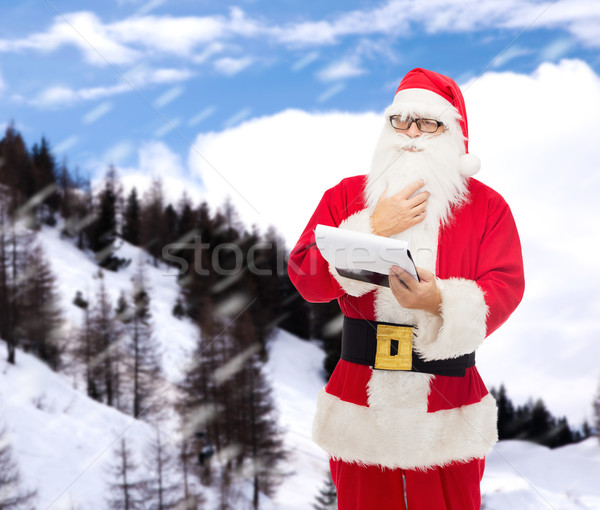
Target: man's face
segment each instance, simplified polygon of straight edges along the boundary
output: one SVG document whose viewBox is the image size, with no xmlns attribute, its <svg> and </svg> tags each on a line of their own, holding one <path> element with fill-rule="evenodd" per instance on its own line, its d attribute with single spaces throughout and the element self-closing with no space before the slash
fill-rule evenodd
<svg viewBox="0 0 600 510">
<path fill-rule="evenodd" d="M 409 184 L 420 179 L 426 181 L 425 189 L 431 194 L 428 200 L 427 215 L 424 225 L 435 227 L 449 215 L 450 205 L 459 202 L 464 194 L 465 184 L 459 170 L 459 158 L 464 148 L 464 141 L 459 124 L 444 124 L 429 113 L 420 114 L 417 110 L 402 115 L 396 114 L 386 119 L 374 152 L 367 192 L 367 206 L 373 210 L 384 191 L 389 196 L 397 193 Z M 420 127 L 414 119 L 419 119 Z"/>
<path fill-rule="evenodd" d="M 392 122 L 395 131 L 401 135 L 414 139 L 426 134 L 428 137 L 437 136 L 445 132 L 445 126 L 440 122 L 437 126 L 433 125 L 431 121 L 436 119 L 428 119 L 418 118 L 421 122 L 421 126 L 425 131 L 421 131 L 416 121 L 411 118 L 406 119 L 406 121 L 410 122 L 408 129 L 401 129 L 395 126 L 396 122 Z M 411 146 L 409 146 L 404 149 L 410 152 L 420 152 L 424 149 Z M 427 129 L 433 129 L 435 126 L 435 131 L 431 131 Z"/>
</svg>

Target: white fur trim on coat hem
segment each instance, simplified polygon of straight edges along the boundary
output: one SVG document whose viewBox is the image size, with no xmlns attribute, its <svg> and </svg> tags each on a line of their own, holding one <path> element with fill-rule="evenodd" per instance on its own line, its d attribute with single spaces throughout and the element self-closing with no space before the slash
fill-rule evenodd
<svg viewBox="0 0 600 510">
<path fill-rule="evenodd" d="M 424 311 L 426 316 L 417 322 L 419 328 L 416 333 L 415 349 L 425 361 L 453 358 L 475 351 L 485 339 L 487 329 L 486 324 L 488 309 L 484 297 L 484 293 L 475 281 L 462 278 L 452 278 L 438 281 L 442 302 L 440 309 L 440 318 Z"/>
<path fill-rule="evenodd" d="M 433 466 L 443 466 L 456 461 L 465 462 L 475 458 L 484 457 L 497 441 L 497 410 L 494 398 L 489 393 L 480 402 L 452 409 L 429 413 L 420 409 L 388 409 L 380 411 L 390 415 L 385 421 L 393 420 L 394 427 L 383 426 L 377 411 L 371 408 L 350 403 L 321 390 L 317 400 L 317 412 L 313 425 L 313 440 L 333 458 L 365 465 L 377 465 L 393 469 L 426 469 Z"/>
</svg>

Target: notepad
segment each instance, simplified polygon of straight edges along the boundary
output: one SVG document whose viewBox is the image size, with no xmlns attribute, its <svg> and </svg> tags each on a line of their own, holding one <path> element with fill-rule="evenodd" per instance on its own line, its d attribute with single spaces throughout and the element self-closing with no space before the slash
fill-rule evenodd
<svg viewBox="0 0 600 510">
<path fill-rule="evenodd" d="M 417 280 L 420 280 L 406 241 L 318 224 L 314 230 L 317 246 L 325 260 L 335 267 L 340 275 L 358 280 L 371 282 L 379 285 L 388 286 L 387 277 L 393 264 L 401 267 Z"/>
</svg>

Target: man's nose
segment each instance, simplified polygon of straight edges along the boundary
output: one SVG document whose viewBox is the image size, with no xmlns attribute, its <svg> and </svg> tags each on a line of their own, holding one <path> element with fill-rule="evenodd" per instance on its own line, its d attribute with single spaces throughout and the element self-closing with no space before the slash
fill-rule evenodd
<svg viewBox="0 0 600 510">
<path fill-rule="evenodd" d="M 421 136 L 421 132 L 418 128 L 416 122 L 413 121 L 410 127 L 406 133 L 409 137 L 414 138 Z"/>
</svg>

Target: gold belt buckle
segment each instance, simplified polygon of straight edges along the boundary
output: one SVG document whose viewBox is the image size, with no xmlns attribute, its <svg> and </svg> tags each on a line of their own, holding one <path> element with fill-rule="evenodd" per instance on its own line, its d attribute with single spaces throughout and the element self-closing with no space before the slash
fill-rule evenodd
<svg viewBox="0 0 600 510">
<path fill-rule="evenodd" d="M 412 368 L 412 344 L 413 328 L 408 326 L 397 326 L 378 324 L 376 336 L 377 343 L 376 348 L 376 354 L 374 368 L 386 370 L 399 370 L 410 371 Z"/>
</svg>

